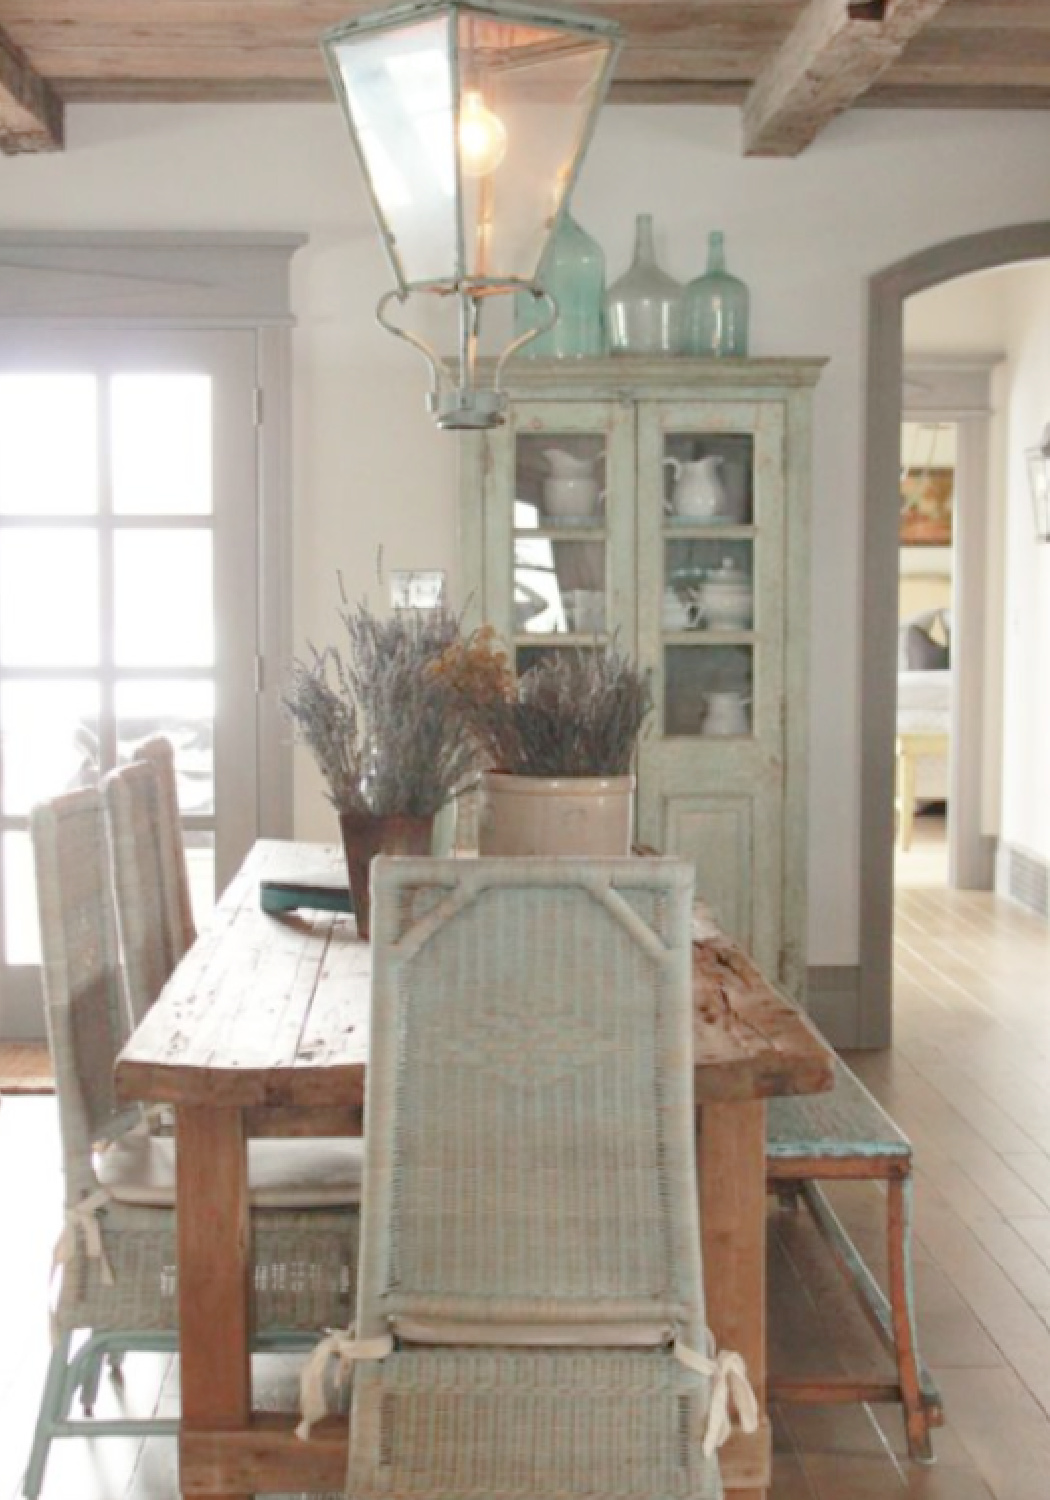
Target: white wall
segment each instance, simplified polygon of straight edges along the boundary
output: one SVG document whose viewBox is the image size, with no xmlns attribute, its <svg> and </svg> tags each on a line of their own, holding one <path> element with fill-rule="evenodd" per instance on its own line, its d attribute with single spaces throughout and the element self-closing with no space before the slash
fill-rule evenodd
<svg viewBox="0 0 1050 1500">
<path fill-rule="evenodd" d="M 1006 405 L 1007 517 L 1005 571 L 1006 625 L 1004 663 L 1004 749 L 1002 815 L 1003 840 L 1050 862 L 1050 590 L 1050 546 L 1036 542 L 1025 451 L 1039 442 L 1050 417 L 1050 265 L 1043 263 L 1015 271 L 1009 285 L 1009 359 L 1005 392 Z"/>
<path fill-rule="evenodd" d="M 729 266 L 752 286 L 754 353 L 831 356 L 818 392 L 815 461 L 812 657 L 811 962 L 850 965 L 857 957 L 858 619 L 859 504 L 868 276 L 920 249 L 978 230 L 1050 217 L 1050 166 L 1045 120 L 1039 113 L 857 112 L 836 123 L 799 161 L 744 160 L 735 110 L 697 107 L 617 107 L 605 111 L 576 199 L 577 215 L 607 248 L 610 277 L 627 265 L 635 211 L 654 212 L 667 268 L 682 278 L 698 274 L 709 229 L 726 231 Z M 330 631 L 338 566 L 352 595 L 374 586 L 376 548 L 382 543 L 387 566 L 455 566 L 455 439 L 435 432 L 423 410 L 423 371 L 409 351 L 373 327 L 371 309 L 388 276 L 335 105 L 277 106 L 83 106 L 70 109 L 64 155 L 0 159 L 0 228 L 304 229 L 311 240 L 295 260 L 296 603 L 298 636 L 323 640 Z M 330 819 L 304 766 L 297 823 L 303 834 L 331 833 Z"/>
</svg>

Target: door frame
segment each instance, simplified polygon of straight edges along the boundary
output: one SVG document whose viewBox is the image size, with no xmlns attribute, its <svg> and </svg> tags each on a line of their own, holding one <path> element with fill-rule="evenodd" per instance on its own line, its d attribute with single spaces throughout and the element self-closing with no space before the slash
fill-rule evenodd
<svg viewBox="0 0 1050 1500">
<path fill-rule="evenodd" d="M 903 307 L 906 297 L 976 271 L 1050 257 L 1050 223 L 1033 223 L 990 230 L 937 245 L 889 266 L 871 278 L 869 285 L 866 450 L 861 525 L 860 703 L 861 755 L 860 763 L 859 898 L 860 922 L 858 1004 L 852 1045 L 873 1048 L 889 1046 L 892 1040 L 892 982 L 896 656 L 886 645 L 896 637 L 898 608 L 898 540 L 899 438 L 902 413 L 902 363 Z"/>
<path fill-rule="evenodd" d="M 255 385 L 248 420 L 254 424 L 256 453 L 256 682 L 257 777 L 255 811 L 257 836 L 289 837 L 293 830 L 293 746 L 281 705 L 281 689 L 290 672 L 293 640 L 291 462 L 292 312 L 290 302 L 290 260 L 308 237 L 293 233 L 199 233 L 20 231 L 0 231 L 0 328 L 97 331 L 249 331 L 255 339 Z M 5 995 L 0 971 L 0 1039 L 41 1035 L 21 995 Z"/>
</svg>

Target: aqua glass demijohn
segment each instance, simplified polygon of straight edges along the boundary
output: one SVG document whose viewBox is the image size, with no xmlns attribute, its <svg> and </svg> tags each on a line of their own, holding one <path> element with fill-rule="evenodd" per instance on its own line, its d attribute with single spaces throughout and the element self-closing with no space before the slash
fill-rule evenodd
<svg viewBox="0 0 1050 1500">
<path fill-rule="evenodd" d="M 744 282 L 726 272 L 723 233 L 714 231 L 709 234 L 707 271 L 687 285 L 685 292 L 685 331 L 686 353 L 699 356 L 746 356 L 748 348 L 749 291 Z"/>
<path fill-rule="evenodd" d="M 683 290 L 679 283 L 660 269 L 655 257 L 652 215 L 639 213 L 636 222 L 636 239 L 634 260 L 629 270 L 609 290 L 606 300 L 606 327 L 612 354 L 675 355 L 683 353 Z"/>
<path fill-rule="evenodd" d="M 604 319 L 605 259 L 601 247 L 565 210 L 544 255 L 537 276 L 537 281 L 557 302 L 558 318 L 553 328 L 530 341 L 521 351 L 522 356 L 568 358 L 603 355 L 605 351 Z M 546 320 L 546 305 L 529 294 L 518 293 L 515 298 L 515 334 L 520 335 Z"/>
</svg>

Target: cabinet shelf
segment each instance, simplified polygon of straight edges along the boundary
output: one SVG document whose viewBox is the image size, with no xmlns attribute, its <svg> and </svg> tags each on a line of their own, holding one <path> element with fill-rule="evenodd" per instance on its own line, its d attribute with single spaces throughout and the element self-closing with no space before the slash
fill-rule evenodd
<svg viewBox="0 0 1050 1500">
<path fill-rule="evenodd" d="M 725 631 L 705 630 L 701 628 L 683 631 L 662 631 L 662 639 L 667 646 L 710 647 L 730 645 L 754 645 L 757 640 L 757 633 L 753 631 Z"/>
<path fill-rule="evenodd" d="M 753 540 L 757 537 L 758 529 L 755 525 L 730 525 L 717 523 L 691 522 L 682 521 L 678 523 L 664 522 L 663 534 L 666 539 L 675 541 L 690 540 L 710 540 L 714 541 L 745 540 Z"/>
<path fill-rule="evenodd" d="M 602 541 L 606 534 L 604 526 L 586 527 L 541 527 L 516 528 L 514 532 L 514 541 L 539 539 L 557 542 L 580 541 Z"/>
<path fill-rule="evenodd" d="M 609 640 L 609 631 L 601 631 L 596 633 L 563 632 L 537 633 L 516 633 L 512 639 L 514 647 L 553 647 L 594 646 L 596 639 L 600 644 Z"/>
</svg>

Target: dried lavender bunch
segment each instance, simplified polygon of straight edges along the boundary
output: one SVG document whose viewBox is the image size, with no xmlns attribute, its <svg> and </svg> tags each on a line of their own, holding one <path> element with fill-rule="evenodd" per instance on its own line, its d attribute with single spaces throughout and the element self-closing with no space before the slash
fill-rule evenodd
<svg viewBox="0 0 1050 1500">
<path fill-rule="evenodd" d="M 614 643 L 589 649 L 577 648 L 558 652 L 538 663 L 520 678 L 514 697 L 484 700 L 468 708 L 471 722 L 488 763 L 514 775 L 554 777 L 616 776 L 629 773 L 638 739 L 653 703 L 648 679 Z"/>
<path fill-rule="evenodd" d="M 478 747 L 462 712 L 460 697 L 434 667 L 462 638 L 458 618 L 446 610 L 400 611 L 383 620 L 361 605 L 339 613 L 346 637 L 345 647 L 310 648 L 306 658 L 295 660 L 290 688 L 283 701 L 301 739 L 313 752 L 325 781 L 328 797 L 338 811 L 422 817 L 433 815 L 477 764 Z"/>
</svg>

